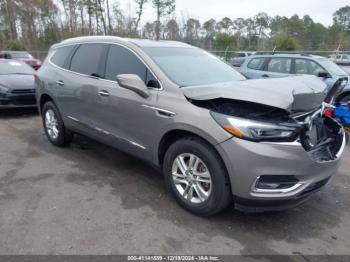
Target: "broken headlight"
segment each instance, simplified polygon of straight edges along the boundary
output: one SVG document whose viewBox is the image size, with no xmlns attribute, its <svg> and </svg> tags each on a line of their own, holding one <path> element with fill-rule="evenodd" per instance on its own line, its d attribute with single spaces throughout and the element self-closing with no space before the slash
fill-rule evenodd
<svg viewBox="0 0 350 262">
<path fill-rule="evenodd" d="M 299 135 L 300 127 L 299 125 L 292 123 L 287 123 L 279 124 L 260 121 L 247 119 L 238 117 L 230 116 L 217 113 L 211 111 L 210 113 L 216 122 L 224 129 L 228 132 L 236 137 L 248 140 L 255 141 L 273 141 L 288 142 L 295 141 Z"/>
</svg>

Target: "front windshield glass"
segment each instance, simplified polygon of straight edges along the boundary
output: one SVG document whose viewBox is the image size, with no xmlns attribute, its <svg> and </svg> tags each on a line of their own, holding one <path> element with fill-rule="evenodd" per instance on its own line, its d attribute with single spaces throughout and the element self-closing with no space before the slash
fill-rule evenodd
<svg viewBox="0 0 350 262">
<path fill-rule="evenodd" d="M 337 76 L 344 75 L 349 75 L 343 69 L 336 64 L 330 60 L 325 58 L 318 58 L 318 60 L 324 68 L 332 74 L 339 75 Z"/>
<path fill-rule="evenodd" d="M 24 52 L 19 52 L 17 53 L 10 53 L 11 58 L 16 59 L 28 59 L 33 57 L 28 53 Z"/>
<path fill-rule="evenodd" d="M 2 60 L 1 62 L 0 60 L 0 75 L 19 74 L 31 75 L 32 74 L 35 72 L 34 69 L 33 69 L 25 63 L 17 61 L 6 60 Z"/>
<path fill-rule="evenodd" d="M 181 86 L 205 85 L 225 82 L 245 80 L 245 77 L 230 66 L 216 57 L 200 49 L 192 48 L 156 47 L 148 48 L 143 49 L 154 61 L 172 81 Z"/>
</svg>

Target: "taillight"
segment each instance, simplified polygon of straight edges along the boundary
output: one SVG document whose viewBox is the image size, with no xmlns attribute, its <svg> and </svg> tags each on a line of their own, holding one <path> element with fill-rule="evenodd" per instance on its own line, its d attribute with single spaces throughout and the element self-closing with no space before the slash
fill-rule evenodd
<svg viewBox="0 0 350 262">
<path fill-rule="evenodd" d="M 327 108 L 329 109 L 325 109 L 324 111 L 324 115 L 329 117 L 333 117 L 333 109 Z"/>
</svg>

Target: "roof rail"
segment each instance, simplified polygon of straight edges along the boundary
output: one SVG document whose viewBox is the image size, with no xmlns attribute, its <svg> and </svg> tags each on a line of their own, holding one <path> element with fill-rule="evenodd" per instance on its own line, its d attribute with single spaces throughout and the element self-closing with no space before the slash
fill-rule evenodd
<svg viewBox="0 0 350 262">
<path fill-rule="evenodd" d="M 288 51 L 259 51 L 254 54 L 256 55 L 268 55 L 285 54 L 295 54 L 303 56 L 309 56 L 313 55 L 307 52 Z"/>
</svg>

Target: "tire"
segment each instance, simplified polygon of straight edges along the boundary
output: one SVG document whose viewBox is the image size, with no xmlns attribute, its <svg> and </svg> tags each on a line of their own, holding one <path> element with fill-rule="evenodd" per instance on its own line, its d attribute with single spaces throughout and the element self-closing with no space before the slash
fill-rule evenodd
<svg viewBox="0 0 350 262">
<path fill-rule="evenodd" d="M 174 196 L 177 202 L 183 207 L 196 215 L 205 216 L 211 216 L 221 211 L 229 205 L 232 199 L 229 180 L 226 168 L 223 162 L 218 154 L 212 146 L 206 142 L 196 137 L 187 137 L 179 140 L 172 144 L 168 149 L 165 155 L 163 163 L 163 172 L 167 187 Z M 182 158 L 187 167 L 192 165 L 192 172 L 187 170 L 187 178 L 183 177 L 178 164 Z M 190 183 L 193 187 L 192 192 L 192 198 L 190 193 L 184 193 L 192 191 L 187 188 Z M 182 183 L 175 184 L 174 177 Z M 193 162 L 197 161 L 196 164 L 190 165 L 191 160 Z M 209 182 L 197 182 L 200 179 Z M 202 194 L 205 190 L 207 194 Z M 193 160 L 195 157 L 199 160 Z M 209 171 L 209 176 L 206 172 Z"/>
<path fill-rule="evenodd" d="M 58 109 L 54 103 L 50 101 L 50 102 L 45 103 L 42 109 L 42 119 L 45 133 L 49 141 L 54 145 L 59 147 L 63 147 L 69 145 L 73 138 L 73 133 L 65 128 L 63 121 Z"/>
</svg>

